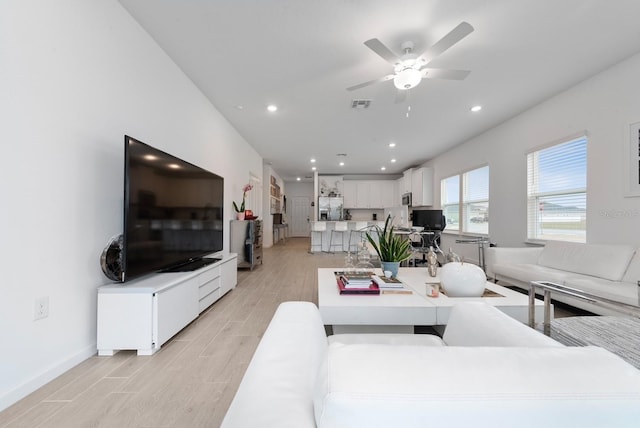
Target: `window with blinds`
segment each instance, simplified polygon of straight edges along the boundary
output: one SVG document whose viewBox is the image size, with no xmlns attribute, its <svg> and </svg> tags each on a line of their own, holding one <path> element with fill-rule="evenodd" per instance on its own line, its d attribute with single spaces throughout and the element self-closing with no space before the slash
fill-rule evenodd
<svg viewBox="0 0 640 428">
<path fill-rule="evenodd" d="M 458 175 L 441 180 L 441 207 L 447 222 L 446 229 L 450 231 L 455 231 L 459 230 L 460 211 L 460 207 L 459 203 L 460 199 L 460 176 Z"/>
<path fill-rule="evenodd" d="M 462 174 L 463 184 L 462 201 L 464 225 L 463 231 L 476 234 L 488 234 L 489 208 L 489 167 L 485 166 Z"/>
<path fill-rule="evenodd" d="M 528 239 L 537 240 L 553 240 L 579 242 L 586 242 L 586 219 L 587 139 L 585 134 L 577 137 L 527 154 L 527 213 Z"/>
<path fill-rule="evenodd" d="M 489 208 L 489 165 L 469 171 L 441 180 L 441 206 L 447 221 L 447 230 L 478 234 L 488 234 Z"/>
</svg>

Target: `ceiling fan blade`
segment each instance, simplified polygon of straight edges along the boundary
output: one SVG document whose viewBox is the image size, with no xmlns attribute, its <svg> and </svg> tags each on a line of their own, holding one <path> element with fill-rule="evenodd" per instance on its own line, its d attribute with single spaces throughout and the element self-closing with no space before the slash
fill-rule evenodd
<svg viewBox="0 0 640 428">
<path fill-rule="evenodd" d="M 400 58 L 395 54 L 381 42 L 378 39 L 374 38 L 364 42 L 364 44 L 376 53 L 381 57 L 390 63 L 394 65 L 400 62 Z"/>
<path fill-rule="evenodd" d="M 438 79 L 459 80 L 463 80 L 470 74 L 470 70 L 462 70 L 442 69 L 428 68 L 424 68 L 420 70 L 424 72 L 423 78 Z"/>
<path fill-rule="evenodd" d="M 424 66 L 468 35 L 475 30 L 468 22 L 462 22 L 441 39 L 428 49 L 417 59 L 417 63 L 421 66 Z"/>
<path fill-rule="evenodd" d="M 395 103 L 398 104 L 403 103 L 405 100 L 406 102 L 408 90 L 404 90 L 398 89 L 397 90 L 395 98 Z"/>
<path fill-rule="evenodd" d="M 356 85 L 346 88 L 349 91 L 357 90 L 358 89 L 371 85 L 389 80 L 394 78 L 395 76 L 394 74 L 390 74 L 381 78 L 373 80 Z"/>
</svg>

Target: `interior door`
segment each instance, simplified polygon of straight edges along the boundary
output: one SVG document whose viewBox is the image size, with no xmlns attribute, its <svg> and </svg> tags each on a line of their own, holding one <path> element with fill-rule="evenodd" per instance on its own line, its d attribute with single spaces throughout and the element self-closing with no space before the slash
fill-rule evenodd
<svg viewBox="0 0 640 428">
<path fill-rule="evenodd" d="M 311 214 L 310 197 L 296 196 L 292 197 L 291 204 L 290 226 L 289 235 L 293 237 L 309 237 L 309 223 Z"/>
</svg>

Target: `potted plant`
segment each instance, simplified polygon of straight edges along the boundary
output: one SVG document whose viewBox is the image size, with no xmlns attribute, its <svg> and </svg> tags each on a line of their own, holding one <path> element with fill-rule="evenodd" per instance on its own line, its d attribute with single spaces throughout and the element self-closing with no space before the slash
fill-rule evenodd
<svg viewBox="0 0 640 428">
<path fill-rule="evenodd" d="M 368 232 L 366 234 L 367 239 L 378 255 L 380 259 L 383 271 L 392 271 L 392 277 L 396 277 L 400 262 L 404 261 L 410 258 L 412 254 L 411 242 L 404 236 L 400 234 L 394 233 L 394 227 L 391 223 L 391 216 L 386 217 L 384 228 L 375 225 L 377 239 Z"/>
<path fill-rule="evenodd" d="M 233 205 L 234 209 L 236 212 L 236 218 L 239 220 L 244 220 L 245 218 L 245 201 L 247 192 L 249 192 L 254 187 L 250 184 L 246 184 L 243 188 L 243 193 L 242 202 L 239 208 L 235 201 L 233 201 Z"/>
</svg>

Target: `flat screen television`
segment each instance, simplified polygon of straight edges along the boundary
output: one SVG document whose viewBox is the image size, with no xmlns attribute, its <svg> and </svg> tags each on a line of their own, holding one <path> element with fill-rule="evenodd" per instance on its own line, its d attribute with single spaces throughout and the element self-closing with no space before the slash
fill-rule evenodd
<svg viewBox="0 0 640 428">
<path fill-rule="evenodd" d="M 422 227 L 427 231 L 440 231 L 444 230 L 446 226 L 446 222 L 445 217 L 442 210 L 413 210 L 412 225 Z"/>
<path fill-rule="evenodd" d="M 215 261 L 204 256 L 223 250 L 223 200 L 224 178 L 152 147 L 129 136 L 125 136 L 124 223 L 122 254 L 122 282 L 150 273 L 160 271 L 189 271 Z"/>
</svg>

